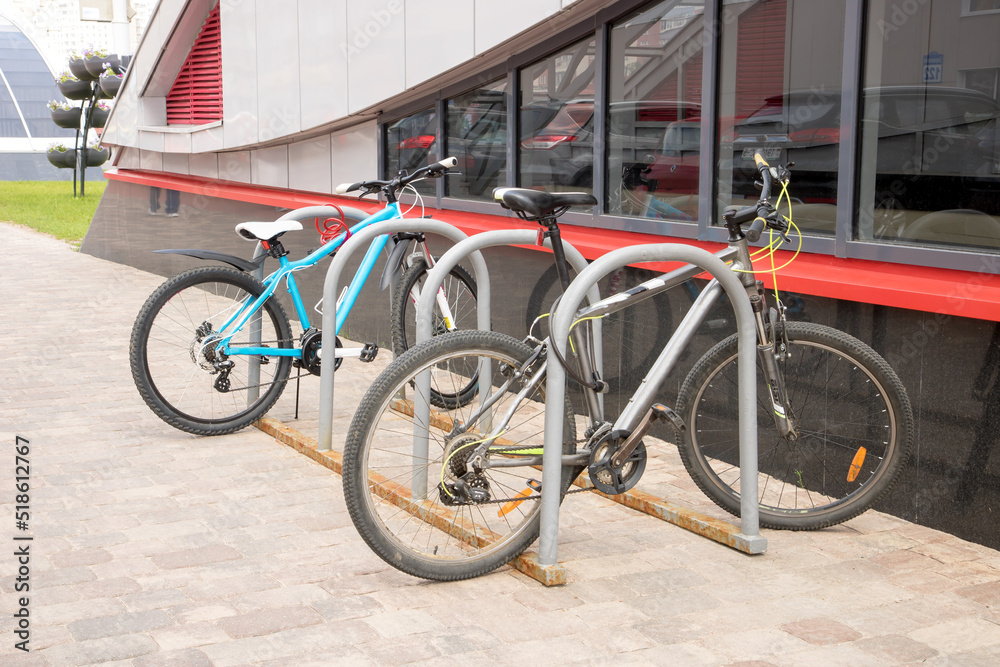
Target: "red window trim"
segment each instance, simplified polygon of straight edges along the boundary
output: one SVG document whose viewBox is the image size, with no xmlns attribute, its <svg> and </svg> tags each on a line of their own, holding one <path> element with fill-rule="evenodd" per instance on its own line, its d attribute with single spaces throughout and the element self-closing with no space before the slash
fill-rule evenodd
<svg viewBox="0 0 1000 667">
<path fill-rule="evenodd" d="M 781 289 L 810 295 L 990 321 L 1000 321 L 1000 275 L 854 259 L 846 259 L 814 254 L 800 254 L 792 264 L 778 274 Z M 109 180 L 167 188 L 211 197 L 291 208 L 335 202 L 372 212 L 380 208 L 379 204 L 354 198 L 258 186 L 152 171 L 120 169 L 104 172 Z M 703 248 L 713 252 L 723 245 L 629 232 L 562 225 L 563 237 L 572 244 L 588 259 L 595 259 L 616 248 L 637 244 L 677 242 Z M 469 235 L 499 228 L 535 227 L 516 218 L 428 208 L 426 213 L 454 225 Z M 644 266 L 664 272 L 677 265 L 652 263 Z M 775 260 L 779 267 L 786 262 L 791 253 L 777 252 Z M 759 271 L 758 276 L 768 287 L 772 286 L 770 275 Z"/>
</svg>

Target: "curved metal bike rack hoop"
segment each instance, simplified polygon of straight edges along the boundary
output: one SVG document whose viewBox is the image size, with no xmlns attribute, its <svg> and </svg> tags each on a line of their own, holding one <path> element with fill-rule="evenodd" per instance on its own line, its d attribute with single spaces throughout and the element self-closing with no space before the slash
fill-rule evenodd
<svg viewBox="0 0 1000 667">
<path fill-rule="evenodd" d="M 430 219 L 423 218 L 410 220 L 395 219 L 373 224 L 351 236 L 335 254 L 326 274 L 323 291 L 323 303 L 322 330 L 332 332 L 336 331 L 336 303 L 341 274 L 347 262 L 355 251 L 379 235 L 397 232 L 421 232 L 437 234 L 456 242 L 466 239 L 467 235 L 448 223 Z M 334 363 L 321 364 L 318 445 L 318 451 L 329 451 L 332 447 L 334 384 Z M 480 253 L 476 252 L 471 255 L 473 270 L 480 297 L 489 302 L 489 280 L 486 264 Z M 489 310 L 478 307 L 478 321 L 480 328 L 488 328 L 490 319 Z"/>
<path fill-rule="evenodd" d="M 416 333 L 418 343 L 431 338 L 434 301 L 438 290 L 451 270 L 466 256 L 487 247 L 503 245 L 526 245 L 536 243 L 537 231 L 527 229 L 512 229 L 483 232 L 456 244 L 439 259 L 425 280 L 425 287 L 418 301 Z M 413 436 L 414 456 L 415 460 L 427 457 L 430 426 L 430 370 L 421 373 L 416 377 L 413 404 L 414 430 Z M 589 263 L 576 248 L 564 241 L 563 246 L 568 262 L 580 274 Z M 484 297 L 481 289 L 477 297 L 480 330 L 491 329 L 488 317 L 484 327 L 482 316 L 484 312 L 489 315 L 491 306 L 488 293 Z M 600 325 L 599 320 L 594 328 L 594 346 L 596 354 L 596 370 L 602 370 Z M 491 377 L 490 361 L 483 359 L 479 371 L 479 377 Z M 596 283 L 588 290 L 587 295 L 592 304 L 601 298 Z M 491 389 L 490 382 L 482 382 L 480 386 L 481 400 L 485 401 Z M 417 473 L 413 481 L 413 489 L 423 488 L 426 478 Z M 488 428 L 492 418 L 488 414 L 479 422 L 484 428 Z M 551 242 L 546 238 L 545 246 L 551 248 Z"/>
<path fill-rule="evenodd" d="M 757 502 L 756 366 L 756 341 L 753 312 L 745 290 L 738 277 L 718 258 L 702 249 L 680 244 L 657 244 L 622 248 L 610 252 L 594 262 L 572 282 L 552 316 L 550 345 L 558 345 L 564 357 L 571 324 L 587 290 L 612 271 L 630 264 L 658 261 L 682 262 L 701 267 L 719 281 L 734 308 L 738 331 L 738 369 L 742 536 L 751 546 L 751 553 L 763 553 L 767 540 L 759 534 L 759 512 Z M 539 566 L 557 568 L 558 528 L 560 501 L 559 485 L 544 484 L 542 490 L 539 547 Z M 545 410 L 543 464 L 544 479 L 559 479 L 561 465 L 563 426 L 562 411 Z M 546 403 L 551 406 L 561 406 L 565 397 L 566 371 L 560 364 L 548 364 L 546 382 Z"/>
</svg>

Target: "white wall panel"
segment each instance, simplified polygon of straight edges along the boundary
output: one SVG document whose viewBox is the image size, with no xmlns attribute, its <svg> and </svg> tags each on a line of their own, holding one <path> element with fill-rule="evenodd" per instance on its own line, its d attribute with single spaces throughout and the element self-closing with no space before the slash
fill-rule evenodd
<svg viewBox="0 0 1000 667">
<path fill-rule="evenodd" d="M 256 0 L 256 15 L 258 122 L 258 140 L 263 142 L 296 133 L 300 130 L 299 66 L 299 33 L 298 15 L 294 4 L 284 0 Z"/>
<path fill-rule="evenodd" d="M 191 152 L 191 133 L 183 132 L 185 133 L 164 133 L 163 137 L 164 145 L 163 149 L 165 153 L 180 153 L 187 154 Z"/>
<path fill-rule="evenodd" d="M 139 130 L 139 148 L 145 151 L 154 151 L 162 154 L 164 148 L 163 133 Z"/>
<path fill-rule="evenodd" d="M 121 156 L 118 160 L 117 167 L 121 169 L 137 169 L 141 168 L 140 157 L 140 150 L 133 148 L 121 148 L 118 150 L 122 151 Z"/>
<path fill-rule="evenodd" d="M 224 2 L 220 3 L 220 21 L 222 30 L 223 96 L 223 114 L 224 142 L 226 147 L 244 146 L 258 141 L 257 33 L 256 0 L 242 0 L 236 3 Z M 263 45 L 269 52 L 277 53 L 288 49 L 286 44 L 283 49 L 272 48 L 278 45 L 272 44 L 270 49 Z"/>
<path fill-rule="evenodd" d="M 141 124 L 136 89 L 134 81 L 120 91 L 116 99 L 106 101 L 113 106 L 113 113 L 108 122 L 102 135 L 102 140 L 112 144 L 123 146 L 137 146 L 138 140 L 138 132 L 137 127 Z"/>
<path fill-rule="evenodd" d="M 144 150 L 140 150 L 140 156 L 139 161 L 140 165 L 140 169 L 146 170 L 161 171 L 163 166 L 162 159 L 162 153 L 160 152 Z"/>
<path fill-rule="evenodd" d="M 473 58 L 475 54 L 474 43 L 475 20 L 473 3 L 468 1 L 458 2 L 451 0 L 405 0 L 406 87 L 411 87 Z"/>
<path fill-rule="evenodd" d="M 185 175 L 189 174 L 189 170 L 188 155 L 172 153 L 167 152 L 162 154 L 162 165 L 163 171 Z"/>
<path fill-rule="evenodd" d="M 561 0 L 475 0 L 475 53 L 479 54 L 541 21 L 561 9 Z"/>
<path fill-rule="evenodd" d="M 352 0 L 348 3 L 347 22 L 348 78 L 348 91 L 349 111 L 353 113 L 378 103 L 405 90 L 404 0 Z"/>
<path fill-rule="evenodd" d="M 302 130 L 307 130 L 348 115 L 348 75 L 347 0 L 298 0 L 298 28 L 301 123 Z"/>
<path fill-rule="evenodd" d="M 283 145 L 274 147 L 258 149 L 251 152 L 251 167 L 252 183 L 260 185 L 282 188 L 288 188 L 288 153 L 287 146 Z"/>
<path fill-rule="evenodd" d="M 192 133 L 191 138 L 191 153 L 202 153 L 210 151 L 216 151 L 224 149 L 224 128 L 220 126 L 204 129 Z"/>
<path fill-rule="evenodd" d="M 332 193 L 330 137 L 324 136 L 317 139 L 290 144 L 288 148 L 288 188 L 327 193 Z"/>
<path fill-rule="evenodd" d="M 331 181 L 334 187 L 341 183 L 350 183 L 379 178 L 377 171 L 377 125 L 374 121 L 330 136 L 331 148 Z"/>
<path fill-rule="evenodd" d="M 251 163 L 249 151 L 218 153 L 218 179 L 246 183 L 251 183 Z"/>
<path fill-rule="evenodd" d="M 190 175 L 213 179 L 219 178 L 219 172 L 218 165 L 219 159 L 217 154 L 213 153 L 205 153 L 201 154 L 193 154 L 189 156 L 189 171 Z"/>
</svg>

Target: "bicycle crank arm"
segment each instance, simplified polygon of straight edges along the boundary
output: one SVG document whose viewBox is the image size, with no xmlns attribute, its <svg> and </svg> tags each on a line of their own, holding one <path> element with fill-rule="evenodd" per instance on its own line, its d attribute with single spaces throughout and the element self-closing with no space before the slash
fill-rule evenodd
<svg viewBox="0 0 1000 667">
<path fill-rule="evenodd" d="M 667 406 L 657 403 L 650 407 L 640 424 L 625 440 L 612 457 L 611 462 L 613 467 L 620 468 L 628 458 L 651 427 L 654 422 L 662 418 L 668 419 L 679 432 L 685 430 L 685 426 L 682 420 L 672 409 Z M 611 437 L 624 437 L 624 433 L 614 433 Z"/>
<path fill-rule="evenodd" d="M 367 343 L 363 347 L 357 348 L 350 348 L 338 347 L 334 348 L 334 355 L 335 359 L 352 358 L 358 358 L 364 362 L 369 362 L 375 359 L 379 349 L 378 345 Z M 318 356 L 322 358 L 323 349 L 321 347 L 317 352 Z"/>
</svg>

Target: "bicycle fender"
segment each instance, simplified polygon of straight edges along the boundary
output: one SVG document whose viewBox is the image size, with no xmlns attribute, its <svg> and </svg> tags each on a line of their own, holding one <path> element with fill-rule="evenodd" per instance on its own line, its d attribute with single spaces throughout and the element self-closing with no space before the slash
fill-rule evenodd
<svg viewBox="0 0 1000 667">
<path fill-rule="evenodd" d="M 410 245 L 408 241 L 395 243 L 390 253 L 383 270 L 379 283 L 379 290 L 383 291 L 390 286 L 402 265 L 407 251 Z"/>
<path fill-rule="evenodd" d="M 152 252 L 163 254 L 178 254 L 206 260 L 219 261 L 228 264 L 241 271 L 250 273 L 260 268 L 267 256 L 266 254 L 261 255 L 257 260 L 247 260 L 236 256 L 209 250 L 191 249 L 163 249 Z"/>
</svg>

